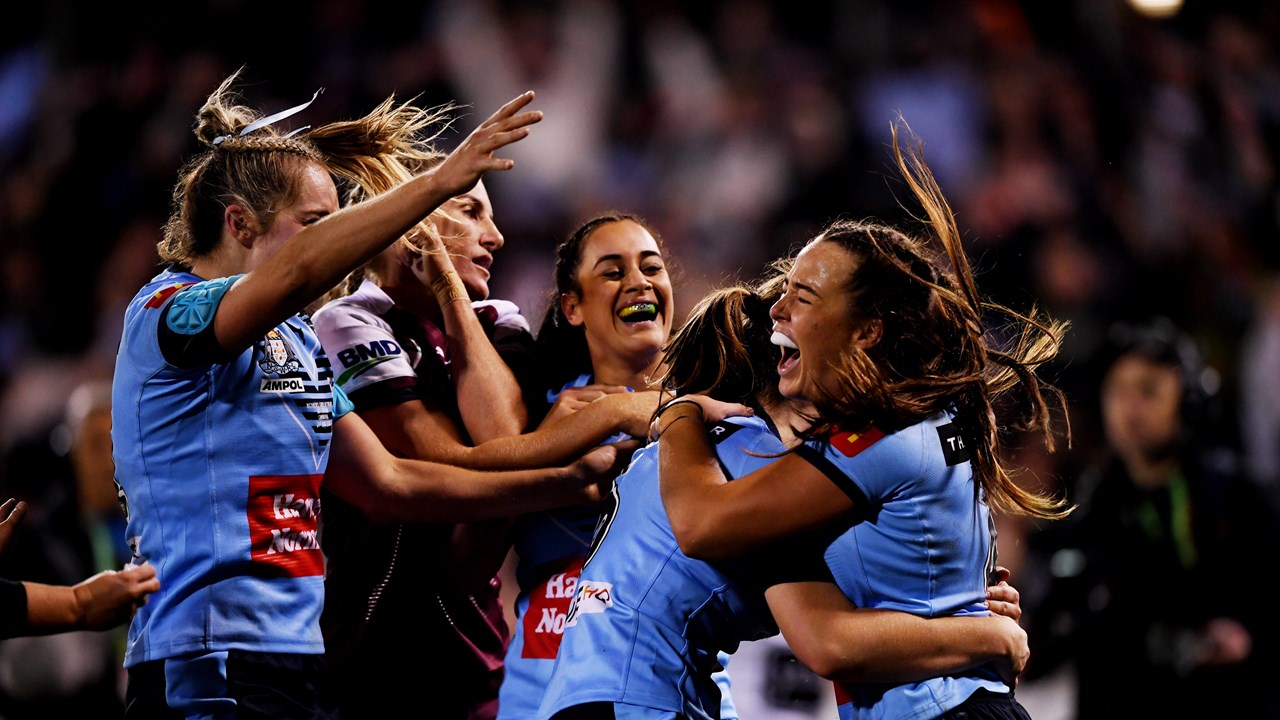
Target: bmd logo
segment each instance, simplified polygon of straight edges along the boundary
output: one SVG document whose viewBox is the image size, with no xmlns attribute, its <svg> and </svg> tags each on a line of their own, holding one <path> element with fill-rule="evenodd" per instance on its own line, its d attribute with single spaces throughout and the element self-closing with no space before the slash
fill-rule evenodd
<svg viewBox="0 0 1280 720">
<path fill-rule="evenodd" d="M 337 357 L 343 366 L 349 368 L 362 361 L 400 354 L 402 350 L 398 344 L 391 340 L 376 340 L 367 345 L 359 344 L 339 352 Z"/>
<path fill-rule="evenodd" d="M 365 373 L 382 363 L 402 355 L 402 348 L 395 342 L 391 340 L 376 340 L 367 344 L 358 344 L 337 353 L 338 361 L 347 369 L 335 380 L 339 386 L 344 386 L 348 381 Z"/>
</svg>

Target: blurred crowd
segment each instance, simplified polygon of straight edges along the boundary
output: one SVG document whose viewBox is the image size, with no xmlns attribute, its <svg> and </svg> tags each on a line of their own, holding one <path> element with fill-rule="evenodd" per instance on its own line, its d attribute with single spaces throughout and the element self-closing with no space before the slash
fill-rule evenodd
<svg viewBox="0 0 1280 720">
<path fill-rule="evenodd" d="M 262 89 L 254 104 L 267 110 L 289 108 L 325 88 L 315 105 L 290 122 L 329 121 L 370 106 L 390 92 L 431 105 L 456 103 L 459 138 L 490 108 L 529 88 L 545 118 L 535 139 L 511 150 L 518 169 L 487 181 L 507 239 L 493 293 L 540 317 L 552 283 L 553 247 L 577 221 L 608 207 L 642 215 L 659 231 L 679 267 L 684 303 L 733 278 L 749 278 L 837 216 L 914 222 L 888 156 L 889 124 L 900 116 L 909 125 L 956 211 L 989 299 L 1024 310 L 1034 302 L 1072 325 L 1054 377 L 1068 399 L 1074 440 L 1055 454 L 1022 453 L 1028 480 L 1074 492 L 1077 478 L 1107 451 L 1100 398 L 1112 325 L 1161 315 L 1183 330 L 1203 355 L 1206 414 L 1196 440 L 1233 452 L 1245 477 L 1272 497 L 1280 480 L 1280 62 L 1280 5 L 1259 1 L 1190 1 L 1170 19 L 1144 18 L 1122 0 L 911 2 L 864 0 L 690 2 L 574 0 L 462 0 L 253 4 L 253 21 L 244 21 L 248 0 L 120 5 L 53 0 L 28 8 L 38 21 L 4 23 L 0 31 L 0 479 L 5 497 L 42 491 L 51 473 L 71 471 L 73 389 L 111 376 L 124 305 L 157 269 L 155 247 L 179 164 L 195 150 L 189 118 L 221 79 L 238 67 Z M 1025 541 L 1037 528 L 1004 527 L 999 549 L 1033 604 L 1045 560 Z"/>
</svg>

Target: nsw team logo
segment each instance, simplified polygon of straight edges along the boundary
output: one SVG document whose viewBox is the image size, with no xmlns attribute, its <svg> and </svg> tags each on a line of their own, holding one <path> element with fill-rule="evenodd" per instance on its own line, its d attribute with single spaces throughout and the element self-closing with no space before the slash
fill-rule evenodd
<svg viewBox="0 0 1280 720">
<path fill-rule="evenodd" d="M 264 338 L 262 351 L 258 363 L 261 369 L 266 373 L 276 375 L 294 373 L 299 370 L 300 364 L 291 347 L 277 329 L 271 329 Z M 289 390 L 272 390 L 272 392 L 283 392 Z"/>
</svg>

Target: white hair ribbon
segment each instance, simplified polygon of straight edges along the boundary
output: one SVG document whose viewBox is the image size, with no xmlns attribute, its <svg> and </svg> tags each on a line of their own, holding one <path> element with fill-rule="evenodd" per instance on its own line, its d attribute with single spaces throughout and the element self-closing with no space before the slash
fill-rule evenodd
<svg viewBox="0 0 1280 720">
<path fill-rule="evenodd" d="M 311 99 L 304 103 L 256 120 L 245 127 L 237 134 L 243 136 L 256 130 L 287 118 L 309 107 L 325 89 L 320 87 L 315 93 Z M 215 138 L 212 143 L 215 147 L 233 136 L 231 135 L 223 135 Z M 305 126 L 290 133 L 284 137 L 289 137 L 311 126 Z"/>
</svg>

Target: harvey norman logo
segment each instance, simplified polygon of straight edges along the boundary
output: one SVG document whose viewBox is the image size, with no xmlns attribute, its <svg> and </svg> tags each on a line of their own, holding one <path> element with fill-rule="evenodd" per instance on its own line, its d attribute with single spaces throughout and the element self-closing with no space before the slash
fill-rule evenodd
<svg viewBox="0 0 1280 720">
<path fill-rule="evenodd" d="M 306 391 L 304 384 L 300 378 L 262 378 L 260 385 L 260 393 L 301 393 Z"/>
</svg>

